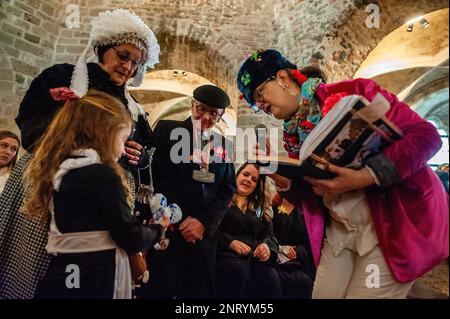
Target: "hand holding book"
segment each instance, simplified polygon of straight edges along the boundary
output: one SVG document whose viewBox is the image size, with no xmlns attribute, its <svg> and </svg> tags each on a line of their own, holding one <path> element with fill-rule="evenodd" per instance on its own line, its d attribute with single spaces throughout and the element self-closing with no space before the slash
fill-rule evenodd
<svg viewBox="0 0 450 319">
<path fill-rule="evenodd" d="M 315 194 L 322 195 L 326 193 L 337 194 L 364 188 L 371 185 L 375 184 L 375 179 L 366 167 L 358 170 L 349 168 L 341 167 L 331 164 L 328 167 L 329 172 L 333 173 L 337 176 L 331 179 L 318 179 L 306 176 L 305 175 L 304 180 L 312 185 Z"/>
</svg>

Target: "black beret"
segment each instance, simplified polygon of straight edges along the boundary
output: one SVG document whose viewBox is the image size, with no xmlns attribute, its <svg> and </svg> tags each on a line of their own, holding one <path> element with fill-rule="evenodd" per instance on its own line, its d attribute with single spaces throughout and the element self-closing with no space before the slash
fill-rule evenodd
<svg viewBox="0 0 450 319">
<path fill-rule="evenodd" d="M 193 93 L 193 98 L 198 101 L 210 107 L 221 109 L 225 109 L 230 103 L 230 99 L 225 91 L 216 86 L 212 85 L 203 85 L 196 88 Z"/>
<path fill-rule="evenodd" d="M 255 89 L 272 76 L 276 76 L 278 71 L 284 69 L 297 69 L 297 66 L 289 61 L 279 52 L 272 49 L 260 50 L 245 60 L 238 71 L 237 81 L 238 87 L 244 97 L 250 105 L 254 105 L 253 94 Z"/>
</svg>

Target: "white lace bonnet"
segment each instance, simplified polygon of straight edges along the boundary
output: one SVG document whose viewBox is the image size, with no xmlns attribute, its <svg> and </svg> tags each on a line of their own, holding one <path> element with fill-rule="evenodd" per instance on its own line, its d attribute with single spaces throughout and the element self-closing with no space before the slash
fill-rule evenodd
<svg viewBox="0 0 450 319">
<path fill-rule="evenodd" d="M 147 67 L 154 68 L 155 64 L 159 63 L 159 58 L 160 48 L 156 38 L 153 32 L 145 23 L 141 18 L 134 13 L 124 9 L 117 9 L 101 12 L 98 16 L 93 18 L 91 22 L 92 26 L 88 43 L 86 48 L 77 61 L 72 77 L 70 87 L 73 92 L 80 97 L 85 95 L 88 89 L 88 84 L 89 80 L 87 66 L 87 62 L 98 62 L 98 58 L 94 50 L 97 46 L 112 45 L 118 45 L 126 43 L 130 43 L 136 46 L 140 50 L 146 49 L 146 60 L 139 68 L 130 86 L 140 86 L 147 68 Z"/>
</svg>

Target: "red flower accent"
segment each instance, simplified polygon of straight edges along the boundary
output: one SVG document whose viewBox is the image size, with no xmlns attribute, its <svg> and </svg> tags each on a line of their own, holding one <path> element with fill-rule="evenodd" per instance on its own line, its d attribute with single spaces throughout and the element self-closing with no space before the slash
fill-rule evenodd
<svg viewBox="0 0 450 319">
<path fill-rule="evenodd" d="M 314 124 L 306 120 L 302 122 L 301 121 L 300 127 L 304 129 L 308 129 L 312 130 L 315 126 Z"/>
<path fill-rule="evenodd" d="M 50 94 L 52 98 L 56 101 L 65 101 L 75 99 L 79 99 L 79 98 L 70 88 L 66 87 L 58 87 L 60 88 L 55 88 L 49 89 Z"/>
<path fill-rule="evenodd" d="M 228 158 L 228 151 L 223 149 L 222 147 L 213 147 L 214 155 L 220 157 L 224 160 L 227 160 Z"/>
<path fill-rule="evenodd" d="M 298 70 L 292 70 L 291 73 L 298 82 L 300 85 L 304 83 L 308 78 Z"/>
<path fill-rule="evenodd" d="M 239 99 L 242 100 L 244 99 L 244 94 L 240 94 Z"/>
<path fill-rule="evenodd" d="M 288 138 L 288 142 L 291 144 L 297 144 L 299 143 L 299 139 L 298 136 L 293 135 Z"/>
<path fill-rule="evenodd" d="M 344 92 L 338 92 L 340 93 L 335 93 L 331 95 L 327 98 L 325 100 L 322 107 L 322 116 L 325 116 L 336 104 L 341 98 L 349 95 L 348 93 Z"/>
</svg>

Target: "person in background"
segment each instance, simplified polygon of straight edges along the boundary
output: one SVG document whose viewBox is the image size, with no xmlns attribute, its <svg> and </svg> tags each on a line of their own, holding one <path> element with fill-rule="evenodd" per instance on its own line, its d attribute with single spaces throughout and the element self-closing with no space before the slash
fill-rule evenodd
<svg viewBox="0 0 450 319">
<path fill-rule="evenodd" d="M 282 286 L 283 294 L 283 299 L 311 299 L 313 285 L 315 277 L 315 269 L 303 214 L 300 209 L 276 192 L 272 201 L 272 207 L 274 214 L 272 222 L 273 224 L 273 233 L 279 243 L 279 253 L 277 263 L 277 268 Z"/>
<path fill-rule="evenodd" d="M 271 220 L 273 216 L 271 204 L 271 195 L 264 175 L 259 174 L 259 167 L 253 164 L 245 163 L 237 170 L 236 179 L 237 190 L 219 228 L 219 234 L 216 269 L 217 299 L 233 299 L 252 298 L 266 299 L 281 298 L 281 283 L 275 265 L 278 255 L 278 243 L 273 235 Z"/>
<path fill-rule="evenodd" d="M 15 165 L 17 161 L 19 148 L 20 148 L 20 140 L 18 136 L 14 133 L 10 131 L 6 130 L 0 130 L 0 195 L 5 187 L 6 182 L 9 177 L 11 172 Z"/>
<path fill-rule="evenodd" d="M 155 191 L 166 195 L 168 201 L 177 203 L 184 214 L 180 224 L 165 233 L 170 242 L 166 250 L 153 251 L 147 256 L 153 278 L 143 287 L 141 297 L 162 299 L 185 298 L 210 298 L 214 293 L 214 274 L 216 255 L 217 231 L 235 190 L 235 174 L 232 160 L 232 144 L 220 134 L 211 129 L 219 122 L 230 102 L 227 92 L 214 85 L 201 85 L 194 90 L 191 102 L 192 115 L 183 121 L 175 121 L 167 120 L 159 121 L 154 131 L 153 144 L 156 149 L 152 169 Z"/>
</svg>

